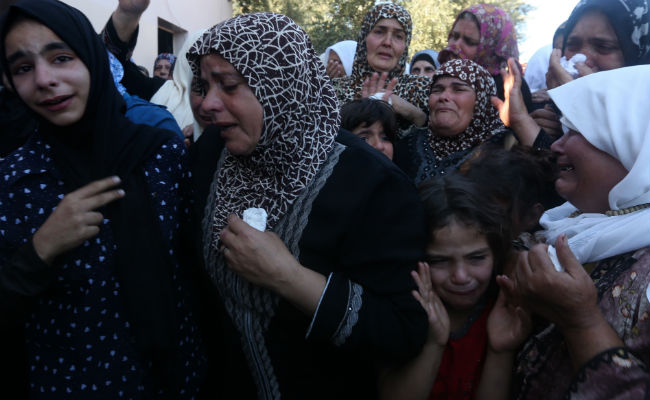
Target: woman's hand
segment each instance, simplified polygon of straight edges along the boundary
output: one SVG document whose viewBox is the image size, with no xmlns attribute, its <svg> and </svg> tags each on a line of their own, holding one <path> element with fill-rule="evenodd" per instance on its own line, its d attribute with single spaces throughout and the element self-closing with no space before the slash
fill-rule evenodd
<svg viewBox="0 0 650 400">
<path fill-rule="evenodd" d="M 546 78 L 547 88 L 550 90 L 569 82 L 573 80 L 572 76 L 563 68 L 560 61 L 562 56 L 561 50 L 557 49 L 553 49 L 549 62 L 549 66 L 548 70 L 546 74 Z"/>
<path fill-rule="evenodd" d="M 385 71 L 380 76 L 378 73 L 374 72 L 370 77 L 365 79 L 362 86 L 362 92 L 361 94 L 362 98 L 367 98 L 379 93 L 383 93 L 383 94 L 380 100 L 387 102 L 391 98 L 393 90 L 397 84 L 398 80 L 394 78 L 387 83 L 388 75 Z"/>
<path fill-rule="evenodd" d="M 548 94 L 548 90 L 546 89 L 540 89 L 536 91 L 531 93 L 531 101 L 534 103 L 544 103 L 550 101 L 550 97 Z"/>
<path fill-rule="evenodd" d="M 232 214 L 228 218 L 228 225 L 220 232 L 220 240 L 222 244 L 222 251 L 229 268 L 253 284 L 266 288 L 275 292 L 293 303 L 305 312 L 312 315 L 315 311 L 326 284 L 326 279 L 323 275 L 302 266 L 290 252 L 280 238 L 273 232 L 261 232 L 249 225 L 236 215 Z"/>
<path fill-rule="evenodd" d="M 271 232 L 261 232 L 246 223 L 236 215 L 232 214 L 228 218 L 228 225 L 220 232 L 220 240 L 223 246 L 222 251 L 229 267 L 247 280 L 257 285 L 271 289 L 290 279 L 300 265 L 277 235 Z"/>
<path fill-rule="evenodd" d="M 387 82 L 388 74 L 384 72 L 380 75 L 375 72 L 368 78 L 364 82 L 362 88 L 362 98 L 370 97 L 377 93 L 383 93 L 381 100 L 390 102 L 395 113 L 400 116 L 418 126 L 424 126 L 427 121 L 427 117 L 425 113 L 416 106 L 393 93 L 393 91 L 398 81 L 397 78 L 393 78 L 391 81 Z"/>
<path fill-rule="evenodd" d="M 450 332 L 450 322 L 448 314 L 440 299 L 433 290 L 431 282 L 430 271 L 430 266 L 425 262 L 418 262 L 418 271 L 411 271 L 411 274 L 418 288 L 418 291 L 412 291 L 412 295 L 417 299 L 428 314 L 429 328 L 428 342 L 436 344 L 443 347 L 447 344 Z"/>
<path fill-rule="evenodd" d="M 331 59 L 329 59 L 326 68 L 326 72 L 330 78 L 336 78 L 343 77 L 346 75 L 345 70 L 343 66 L 339 61 Z"/>
<path fill-rule="evenodd" d="M 124 190 L 118 189 L 112 189 L 121 182 L 119 177 L 115 176 L 92 182 L 66 195 L 59 203 L 55 209 L 40 228 L 34 233 L 33 244 L 37 254 L 45 263 L 50 264 L 59 255 L 80 245 L 86 240 L 96 236 L 99 232 L 99 226 L 103 221 L 103 215 L 95 210 L 125 196 Z"/>
<path fill-rule="evenodd" d="M 193 142 L 194 126 L 194 124 L 190 124 L 188 125 L 182 129 L 182 131 L 184 138 L 184 143 L 187 148 L 189 148 Z"/>
<path fill-rule="evenodd" d="M 597 291 L 592 280 L 569 248 L 566 235 L 559 235 L 555 245 L 558 259 L 565 271 L 557 271 L 548 255 L 546 246 L 540 245 L 534 247 L 530 252 L 521 254 L 515 271 L 517 291 L 522 295 L 530 309 L 556 325 L 562 333 L 575 371 L 598 354 L 611 348 L 623 346 L 623 343 L 604 317 L 597 304 Z"/>
<path fill-rule="evenodd" d="M 501 275 L 496 278 L 500 288 L 500 291 L 496 302 L 488 318 L 487 325 L 487 330 L 490 349 L 496 353 L 512 352 L 518 349 L 528 336 L 531 330 L 531 319 L 529 314 L 516 302 L 515 285 L 506 275 Z"/>
<path fill-rule="evenodd" d="M 522 144 L 530 146 L 534 143 L 536 137 L 539 132 L 539 127 L 528 113 L 521 90 L 522 78 L 519 68 L 514 59 L 510 58 L 508 61 L 508 70 L 501 69 L 501 74 L 504 84 L 504 102 L 494 95 L 491 99 L 492 105 L 498 110 L 500 118 L 504 124 L 514 130 Z"/>
<path fill-rule="evenodd" d="M 550 105 L 547 104 L 543 109 L 538 109 L 533 111 L 530 115 L 539 126 L 544 129 L 547 134 L 557 139 L 563 135 L 562 126 L 560 122 L 560 115 L 557 114 Z"/>
<path fill-rule="evenodd" d="M 556 242 L 556 248 L 559 260 L 565 271 L 557 271 L 547 253 L 547 245 L 536 245 L 528 252 L 522 252 L 519 257 L 515 273 L 517 288 L 529 307 L 535 312 L 554 323 L 561 329 L 581 328 L 588 327 L 593 324 L 594 320 L 593 316 L 600 313 L 597 304 L 597 292 L 592 280 L 570 250 L 565 235 L 561 235 Z"/>
</svg>

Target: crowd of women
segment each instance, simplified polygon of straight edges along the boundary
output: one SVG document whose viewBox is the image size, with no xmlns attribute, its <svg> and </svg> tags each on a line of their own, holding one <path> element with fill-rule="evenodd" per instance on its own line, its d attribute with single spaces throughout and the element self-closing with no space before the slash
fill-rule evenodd
<svg viewBox="0 0 650 400">
<path fill-rule="evenodd" d="M 647 0 L 581 0 L 569 17 L 545 67 L 546 88 L 532 96 L 520 68 L 514 27 L 507 13 L 493 5 L 477 4 L 461 12 L 450 29 L 446 49 L 419 51 L 407 66 L 413 25 L 407 9 L 392 3 L 378 3 L 365 14 L 357 40 L 335 44 L 319 57 L 306 33 L 287 16 L 265 12 L 239 15 L 190 35 L 176 58 L 164 53 L 156 61 L 154 78 L 145 77 L 130 56 L 136 43 L 138 21 L 149 0 L 122 0 L 99 36 L 82 12 L 57 0 L 17 0 L 5 12 L 0 23 L 0 63 L 3 76 L 0 163 L 0 301 L 1 390 L 12 398 L 241 399 L 557 399 L 644 399 L 650 390 L 650 101 L 650 38 Z M 575 54 L 585 55 L 572 72 L 562 65 Z"/>
</svg>

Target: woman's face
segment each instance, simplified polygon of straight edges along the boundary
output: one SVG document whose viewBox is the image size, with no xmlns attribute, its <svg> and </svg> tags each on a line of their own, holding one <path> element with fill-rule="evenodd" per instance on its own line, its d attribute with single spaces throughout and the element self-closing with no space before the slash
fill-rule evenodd
<svg viewBox="0 0 650 400">
<path fill-rule="evenodd" d="M 374 71 L 381 72 L 390 72 L 396 67 L 406 47 L 406 34 L 401 24 L 395 19 L 380 19 L 371 30 L 366 37 L 367 56 L 368 64 Z"/>
<path fill-rule="evenodd" d="M 458 311 L 468 311 L 478 302 L 489 286 L 491 281 L 494 263 L 493 253 L 485 236 L 474 226 L 463 224 L 452 217 L 451 223 L 435 231 L 426 249 L 426 257 L 430 267 L 432 287 L 446 306 Z"/>
<path fill-rule="evenodd" d="M 436 80 L 432 86 L 431 93 L 429 97 L 429 107 L 430 111 L 429 120 L 429 126 L 436 135 L 450 137 L 461 133 L 468 127 L 473 117 L 474 108 L 476 99 L 476 94 L 469 84 L 455 77 L 446 77 L 444 76 Z"/>
<path fill-rule="evenodd" d="M 68 126 L 80 120 L 84 114 L 88 99 L 90 87 L 90 73 L 86 66 L 71 48 L 48 27 L 33 20 L 23 20 L 14 25 L 5 37 L 5 51 L 16 92 L 29 108 L 53 124 L 59 126 Z"/>
<path fill-rule="evenodd" d="M 351 131 L 365 141 L 374 148 L 385 154 L 391 161 L 393 157 L 393 144 L 385 133 L 381 121 L 376 121 L 369 126 L 365 124 L 360 125 Z"/>
<path fill-rule="evenodd" d="M 593 10 L 586 13 L 579 19 L 574 28 L 568 36 L 564 53 L 567 59 L 578 53 L 584 54 L 587 58 L 586 65 L 596 72 L 609 70 L 619 68 L 625 66 L 623 53 L 620 47 L 618 38 L 609 21 L 605 14 L 597 10 Z"/>
<path fill-rule="evenodd" d="M 455 49 L 459 58 L 473 60 L 477 53 L 479 42 L 480 44 L 480 33 L 479 28 L 473 20 L 465 18 L 460 18 L 454 25 L 448 37 L 448 46 Z"/>
<path fill-rule="evenodd" d="M 226 148 L 234 155 L 247 155 L 251 154 L 259 142 L 263 127 L 263 108 L 246 81 L 232 65 L 221 56 L 214 54 L 202 56 L 200 61 L 201 79 L 205 88 L 206 94 L 201 104 L 201 111 L 211 116 L 212 124 L 221 127 L 221 136 L 224 140 Z"/>
<path fill-rule="evenodd" d="M 435 71 L 435 66 L 425 60 L 417 60 L 413 65 L 410 71 L 411 74 L 416 75 L 420 75 L 427 76 L 433 78 Z"/>
<path fill-rule="evenodd" d="M 154 69 L 153 75 L 168 80 L 173 79 L 171 74 L 172 64 L 166 59 L 161 59 L 156 62 Z"/>
<path fill-rule="evenodd" d="M 560 171 L 555 183 L 556 190 L 561 196 L 583 212 L 603 213 L 609 209 L 608 195 L 612 188 L 626 176 L 628 172 L 622 164 L 617 159 L 595 147 L 585 139 L 583 135 L 578 132 L 571 130 L 551 145 L 551 150 L 557 153 L 557 163 Z"/>
<path fill-rule="evenodd" d="M 203 100 L 203 98 L 200 93 L 197 93 L 191 90 L 190 90 L 189 94 L 190 104 L 192 111 L 194 117 L 201 129 L 206 129 L 204 128 L 212 123 L 212 117 L 205 111 L 201 107 Z"/>
</svg>

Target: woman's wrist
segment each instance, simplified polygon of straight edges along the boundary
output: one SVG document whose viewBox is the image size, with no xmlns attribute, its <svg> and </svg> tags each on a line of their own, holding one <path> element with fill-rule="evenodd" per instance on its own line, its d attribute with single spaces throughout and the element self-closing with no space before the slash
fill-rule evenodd
<svg viewBox="0 0 650 400">
<path fill-rule="evenodd" d="M 527 114 L 520 117 L 511 119 L 510 124 L 510 128 L 516 133 L 517 137 L 521 143 L 528 146 L 532 146 L 539 132 L 540 128 L 539 126 L 531 116 Z"/>
<path fill-rule="evenodd" d="M 564 327 L 558 326 L 565 340 L 571 359 L 574 371 L 578 371 L 580 367 L 597 355 L 611 348 L 620 347 L 624 344 L 612 327 L 605 319 L 599 309 L 591 317 L 587 318 L 578 319 L 579 323 Z"/>
</svg>

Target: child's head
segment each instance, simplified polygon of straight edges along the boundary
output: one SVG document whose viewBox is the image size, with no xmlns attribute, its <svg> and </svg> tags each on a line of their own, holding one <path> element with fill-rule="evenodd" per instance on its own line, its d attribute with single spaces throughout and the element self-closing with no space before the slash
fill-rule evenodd
<svg viewBox="0 0 650 400">
<path fill-rule="evenodd" d="M 391 106 L 385 102 L 380 100 L 365 98 L 367 99 L 355 100 L 344 105 L 341 112 L 342 122 L 342 128 L 347 129 L 367 142 L 373 147 L 382 152 L 392 160 L 393 156 L 393 143 L 395 139 L 396 125 L 396 121 L 394 113 Z"/>
<path fill-rule="evenodd" d="M 553 154 L 547 150 L 539 150 L 517 145 L 510 150 L 506 150 L 499 146 L 482 146 L 480 151 L 476 152 L 476 156 L 463 163 L 460 170 L 466 177 L 481 187 L 480 191 L 502 205 L 507 210 L 511 232 L 515 237 L 525 231 L 532 232 L 537 230 L 539 220 L 544 210 L 562 204 L 563 200 L 556 195 L 554 184 L 557 169 Z"/>
<path fill-rule="evenodd" d="M 470 310 L 494 284 L 494 275 L 500 273 L 510 247 L 510 240 L 503 210 L 483 195 L 476 185 L 458 173 L 440 176 L 422 183 L 419 188 L 420 197 L 423 202 L 430 236 L 426 250 L 428 262 L 431 268 L 431 279 L 434 290 L 448 307 L 458 310 Z"/>
</svg>

